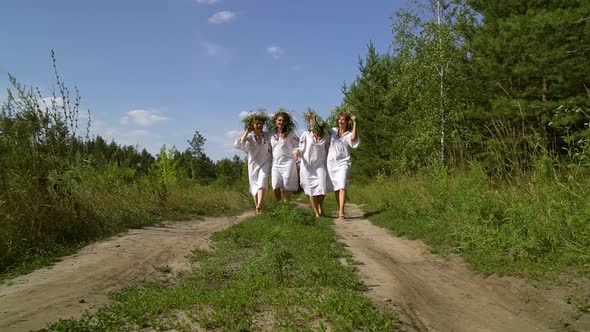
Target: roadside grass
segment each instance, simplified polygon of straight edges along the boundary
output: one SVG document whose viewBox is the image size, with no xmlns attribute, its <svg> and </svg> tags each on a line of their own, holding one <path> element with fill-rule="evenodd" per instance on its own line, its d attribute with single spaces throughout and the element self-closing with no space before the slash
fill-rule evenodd
<svg viewBox="0 0 590 332">
<path fill-rule="evenodd" d="M 191 220 L 205 216 L 226 215 L 233 215 L 250 207 L 249 197 L 245 193 L 230 189 L 199 185 L 194 183 L 180 183 L 163 186 L 147 178 L 136 181 L 127 181 L 113 170 L 99 174 L 94 169 L 79 172 L 79 179 L 69 188 L 67 195 L 50 194 L 50 202 L 42 203 L 32 196 L 25 196 L 8 200 L 20 206 L 0 206 L 0 213 L 5 212 L 0 219 L 0 247 L 4 249 L 0 255 L 0 282 L 54 263 L 61 257 L 72 253 L 91 242 L 128 230 L 166 221 Z M 22 202 L 28 202 L 32 206 L 41 206 L 36 209 L 21 210 Z M 38 223 L 38 227 L 25 227 Z M 23 195 L 32 191 L 22 190 Z M 7 211 L 22 211 L 19 213 L 11 213 Z"/>
<path fill-rule="evenodd" d="M 268 207 L 264 213 L 212 235 L 213 250 L 194 249 L 189 256 L 194 268 L 167 280 L 151 281 L 113 294 L 114 304 L 102 307 L 94 314 L 87 313 L 80 319 L 61 320 L 48 326 L 47 331 L 107 331 L 145 329 L 190 331 L 200 328 L 216 330 L 327 330 L 342 331 L 365 330 L 392 330 L 397 318 L 386 309 L 377 307 L 361 293 L 366 287 L 353 275 L 354 265 L 341 265 L 339 258 L 352 263 L 351 255 L 335 237 L 330 218 L 315 219 L 309 209 L 303 210 L 284 203 Z"/>
<path fill-rule="evenodd" d="M 510 181 L 493 180 L 475 165 L 469 171 L 449 173 L 434 170 L 421 175 L 411 175 L 394 178 L 381 178 L 368 185 L 353 185 L 349 191 L 354 201 L 367 204 L 365 211 L 372 222 L 392 230 L 396 235 L 422 239 L 437 253 L 446 254 L 451 253 L 460 254 L 475 270 L 490 274 L 504 274 L 522 276 L 538 280 L 560 278 L 565 274 L 583 277 L 586 281 L 590 274 L 590 201 L 588 193 L 590 178 L 579 178 L 572 182 L 555 177 L 548 177 L 537 174 L 515 178 Z"/>
</svg>

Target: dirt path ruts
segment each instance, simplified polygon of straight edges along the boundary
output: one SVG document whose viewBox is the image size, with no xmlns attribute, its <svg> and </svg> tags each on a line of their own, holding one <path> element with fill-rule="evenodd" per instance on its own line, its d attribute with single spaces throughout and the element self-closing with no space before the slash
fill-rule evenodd
<svg viewBox="0 0 590 332">
<path fill-rule="evenodd" d="M 253 214 L 247 213 L 237 217 L 206 218 L 200 221 L 180 222 L 170 223 L 160 227 L 148 227 L 141 229 L 135 229 L 105 241 L 94 243 L 82 249 L 76 254 L 66 257 L 56 264 L 13 279 L 6 285 L 0 285 L 0 331 L 28 331 L 42 328 L 48 323 L 61 318 L 80 317 L 85 310 L 92 310 L 109 301 L 108 293 L 149 277 L 157 272 L 156 268 L 167 266 L 177 271 L 188 268 L 189 264 L 185 256 L 196 247 L 207 248 L 210 234 L 240 221 Z"/>
<path fill-rule="evenodd" d="M 577 313 L 573 307 L 564 302 L 565 291 L 557 288 L 549 289 L 534 288 L 521 279 L 495 276 L 485 277 L 469 270 L 459 257 L 445 258 L 429 253 L 428 247 L 420 241 L 410 240 L 393 236 L 388 230 L 375 226 L 363 217 L 363 213 L 358 205 L 349 204 L 346 210 L 348 219 L 343 221 L 335 220 L 335 231 L 348 246 L 355 259 L 363 263 L 358 266 L 358 274 L 369 288 L 367 294 L 377 302 L 391 307 L 400 314 L 401 324 L 398 328 L 408 331 L 590 331 L 590 315 Z"/>
</svg>

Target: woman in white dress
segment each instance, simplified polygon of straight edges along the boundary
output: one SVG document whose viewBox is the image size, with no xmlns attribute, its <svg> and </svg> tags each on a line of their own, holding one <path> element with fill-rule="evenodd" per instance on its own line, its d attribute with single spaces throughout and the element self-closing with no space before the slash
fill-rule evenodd
<svg viewBox="0 0 590 332">
<path fill-rule="evenodd" d="M 347 112 L 337 112 L 336 118 L 337 120 L 337 128 L 332 128 L 330 135 L 330 145 L 327 157 L 327 165 L 329 185 L 330 189 L 335 191 L 336 200 L 338 204 L 338 219 L 344 219 L 344 211 L 346 196 L 346 185 L 348 176 L 348 172 L 351 165 L 350 149 L 358 147 L 360 140 L 357 134 L 356 121 L 356 116 L 352 115 Z"/>
<path fill-rule="evenodd" d="M 271 153 L 270 138 L 268 133 L 263 131 L 264 125 L 268 122 L 268 118 L 265 113 L 260 111 L 250 115 L 243 120 L 246 126 L 245 131 L 242 136 L 235 141 L 235 147 L 244 151 L 248 154 L 248 166 L 249 186 L 250 192 L 253 196 L 256 212 L 257 214 L 261 212 L 262 208 L 264 193 L 268 186 L 268 178 L 270 171 L 272 158 Z"/>
<path fill-rule="evenodd" d="M 270 142 L 272 149 L 272 168 L 271 172 L 272 186 L 275 198 L 278 202 L 283 198 L 288 202 L 291 197 L 291 193 L 297 191 L 299 186 L 299 181 L 297 171 L 296 162 L 294 158 L 294 150 L 299 146 L 299 138 L 294 134 L 295 124 L 291 116 L 285 109 L 279 109 L 274 115 L 272 119 L 272 129 L 269 130 L 271 134 Z"/>
<path fill-rule="evenodd" d="M 303 115 L 308 124 L 308 130 L 301 135 L 299 146 L 295 151 L 295 159 L 302 157 L 300 168 L 300 179 L 301 185 L 306 195 L 310 196 L 310 202 L 316 217 L 323 215 L 323 203 L 327 188 L 327 170 L 326 161 L 330 139 L 325 123 L 312 109 Z"/>
</svg>

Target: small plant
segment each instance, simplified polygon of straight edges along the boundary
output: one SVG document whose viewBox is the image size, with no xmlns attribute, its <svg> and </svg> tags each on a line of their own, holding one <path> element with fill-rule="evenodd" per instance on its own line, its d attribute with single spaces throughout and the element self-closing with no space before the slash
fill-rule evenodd
<svg viewBox="0 0 590 332">
<path fill-rule="evenodd" d="M 569 304 L 571 304 L 575 306 L 577 310 L 583 313 L 587 313 L 590 312 L 590 298 L 582 299 L 578 297 L 575 295 L 568 295 L 565 300 Z"/>
<path fill-rule="evenodd" d="M 172 272 L 172 268 L 170 266 L 166 265 L 164 266 L 154 266 L 154 269 L 160 272 L 160 273 L 167 274 Z"/>
</svg>

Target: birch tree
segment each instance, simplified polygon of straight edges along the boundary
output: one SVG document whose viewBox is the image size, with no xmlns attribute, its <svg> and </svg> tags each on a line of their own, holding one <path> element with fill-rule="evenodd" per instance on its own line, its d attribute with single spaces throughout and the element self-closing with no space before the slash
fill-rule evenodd
<svg viewBox="0 0 590 332">
<path fill-rule="evenodd" d="M 449 125 L 454 123 L 457 119 L 463 89 L 461 65 L 465 60 L 464 53 L 461 48 L 462 44 L 459 36 L 455 30 L 454 25 L 460 12 L 460 6 L 441 0 L 430 0 L 426 2 L 416 2 L 412 8 L 399 10 L 394 14 L 392 27 L 394 55 L 401 63 L 401 74 L 397 81 L 396 88 L 408 105 L 407 122 L 412 123 L 414 128 L 408 128 L 408 153 L 419 156 L 424 160 L 428 159 L 432 152 L 438 150 L 438 159 L 445 164 L 446 149 Z"/>
</svg>

